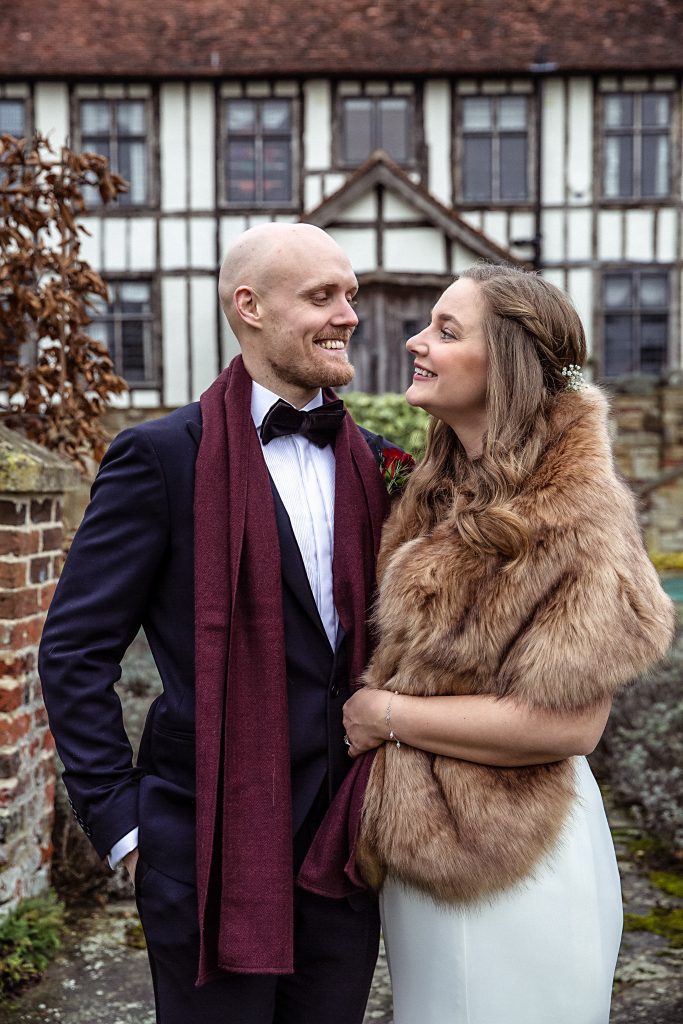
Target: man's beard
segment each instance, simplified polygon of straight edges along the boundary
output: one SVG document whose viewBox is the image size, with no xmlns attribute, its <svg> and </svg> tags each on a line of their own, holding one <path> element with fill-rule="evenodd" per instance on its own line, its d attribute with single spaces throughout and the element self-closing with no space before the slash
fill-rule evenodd
<svg viewBox="0 0 683 1024">
<path fill-rule="evenodd" d="M 321 356 L 321 366 L 310 366 L 293 365 L 289 363 L 281 364 L 273 360 L 269 360 L 271 367 L 279 379 L 292 386 L 306 389 L 329 388 L 337 388 L 349 384 L 354 377 L 355 369 L 350 362 L 341 360 L 325 360 Z"/>
</svg>

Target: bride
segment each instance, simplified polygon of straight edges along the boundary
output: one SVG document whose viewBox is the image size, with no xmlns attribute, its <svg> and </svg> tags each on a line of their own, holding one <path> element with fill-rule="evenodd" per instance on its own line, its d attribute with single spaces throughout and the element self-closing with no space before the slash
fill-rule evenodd
<svg viewBox="0 0 683 1024">
<path fill-rule="evenodd" d="M 395 1024 L 606 1024 L 622 922 L 619 875 L 599 791 L 585 759 L 601 737 L 614 691 L 663 655 L 671 639 L 673 610 L 643 549 L 630 493 L 614 472 L 608 436 L 606 399 L 582 380 L 586 338 L 578 316 L 564 293 L 537 276 L 508 268 L 477 266 L 465 272 L 440 296 L 428 326 L 406 343 L 416 365 L 406 399 L 432 414 L 426 453 L 385 529 L 380 557 L 376 652 L 359 690 L 344 708 L 351 757 L 376 750 L 364 798 L 357 858 L 364 879 L 380 890 L 383 925 L 393 988 Z"/>
</svg>

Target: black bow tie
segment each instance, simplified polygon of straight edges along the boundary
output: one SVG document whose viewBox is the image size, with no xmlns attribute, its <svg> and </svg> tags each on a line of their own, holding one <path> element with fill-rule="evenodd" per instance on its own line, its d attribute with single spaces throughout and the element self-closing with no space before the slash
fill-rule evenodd
<svg viewBox="0 0 683 1024">
<path fill-rule="evenodd" d="M 269 410 L 263 420 L 261 428 L 261 439 L 264 446 L 274 438 L 299 433 L 321 448 L 333 441 L 346 413 L 343 402 L 339 399 L 309 411 L 298 410 L 280 398 Z"/>
</svg>

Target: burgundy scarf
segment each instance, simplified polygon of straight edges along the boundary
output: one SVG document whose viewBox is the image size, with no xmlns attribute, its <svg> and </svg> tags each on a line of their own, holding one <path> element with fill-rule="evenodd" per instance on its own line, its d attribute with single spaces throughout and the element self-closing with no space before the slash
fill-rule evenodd
<svg viewBox="0 0 683 1024">
<path fill-rule="evenodd" d="M 293 972 L 293 901 L 290 761 L 279 540 L 268 473 L 251 415 L 251 380 L 239 355 L 201 397 L 202 437 L 196 464 L 194 512 L 195 550 L 195 638 L 197 782 L 197 880 L 201 943 L 198 984 L 203 984 L 225 972 L 281 974 Z M 374 566 L 389 501 L 377 464 L 358 428 L 347 414 L 335 441 L 336 483 L 333 571 L 335 604 L 349 647 L 352 686 L 361 673 L 370 654 L 365 620 L 374 589 Z"/>
</svg>

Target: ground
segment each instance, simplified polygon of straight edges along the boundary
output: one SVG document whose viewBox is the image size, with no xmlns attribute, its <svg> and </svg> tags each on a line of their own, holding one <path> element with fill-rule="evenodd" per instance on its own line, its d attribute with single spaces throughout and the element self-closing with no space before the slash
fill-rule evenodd
<svg viewBox="0 0 683 1024">
<path fill-rule="evenodd" d="M 129 944 L 137 940 L 137 917 L 133 900 L 112 900 L 103 907 L 76 909 L 70 916 L 70 925 L 63 949 L 41 982 L 12 1003 L 0 1007 L 0 1024 L 154 1024 L 153 1001 L 145 951 Z M 683 1018 L 683 948 L 672 948 L 666 939 L 646 931 L 625 932 L 618 964 L 610 1024 L 679 1024 Z M 669 896 L 651 884 L 631 841 L 637 832 L 621 811 L 609 809 L 622 879 L 625 909 L 630 914 L 645 915 L 655 906 L 668 907 L 683 906 L 683 899 Z M 377 967 L 364 1024 L 392 1024 L 391 991 L 386 962 L 382 954 Z"/>
<path fill-rule="evenodd" d="M 145 950 L 134 947 L 139 938 L 135 905 L 123 881 L 109 887 L 112 898 L 97 907 L 91 902 L 71 909 L 64 946 L 40 983 L 25 991 L 21 997 L 0 1006 L 0 1024 L 154 1024 L 153 1000 Z M 683 1019 L 683 948 L 674 948 L 666 939 L 649 931 L 631 931 L 624 934 L 616 975 L 610 1024 L 679 1024 Z M 606 793 L 608 815 L 613 832 L 622 882 L 625 912 L 634 915 L 646 915 L 656 907 L 670 909 L 683 906 L 683 898 L 672 896 L 652 884 L 638 840 L 640 833 L 622 810 L 613 806 Z M 121 689 L 128 731 L 134 740 L 139 736 L 146 709 L 156 690 L 155 674 L 146 645 L 137 640 L 127 655 Z M 391 989 L 385 957 L 380 954 L 364 1024 L 392 1024 Z M 85 843 L 74 856 L 81 861 L 91 848 Z M 678 877 L 683 873 L 679 864 Z"/>
</svg>

